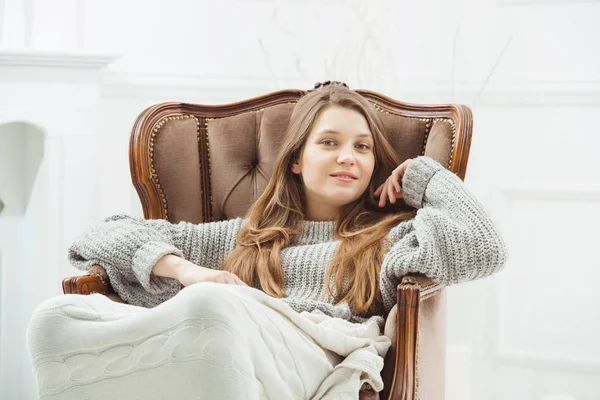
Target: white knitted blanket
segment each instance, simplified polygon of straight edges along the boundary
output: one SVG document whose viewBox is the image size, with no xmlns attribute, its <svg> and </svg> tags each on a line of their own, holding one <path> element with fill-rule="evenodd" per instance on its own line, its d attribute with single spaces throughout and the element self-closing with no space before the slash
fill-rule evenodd
<svg viewBox="0 0 600 400">
<path fill-rule="evenodd" d="M 40 399 L 275 399 L 357 399 L 361 385 L 367 381 L 377 392 L 384 387 L 379 374 L 383 366 L 383 358 L 390 345 L 389 338 L 380 335 L 377 323 L 356 324 L 321 314 L 298 313 L 283 302 L 252 288 L 210 283 L 200 283 L 185 288 L 171 299 L 151 309 L 113 302 L 102 295 L 62 295 L 51 298 L 38 306 L 28 326 L 27 343 L 36 378 Z"/>
</svg>

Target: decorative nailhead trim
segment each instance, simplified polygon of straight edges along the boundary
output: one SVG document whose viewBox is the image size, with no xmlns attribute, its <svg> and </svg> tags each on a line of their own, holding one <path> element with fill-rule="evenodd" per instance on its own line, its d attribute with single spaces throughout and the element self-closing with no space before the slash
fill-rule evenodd
<svg viewBox="0 0 600 400">
<path fill-rule="evenodd" d="M 428 118 L 419 120 L 425 121 L 425 133 L 423 141 L 423 147 L 421 155 L 424 156 L 425 154 L 426 147 L 430 131 L 433 124 L 431 123 L 432 119 L 431 118 Z"/>
<path fill-rule="evenodd" d="M 431 129 L 435 123 L 442 122 L 446 122 L 450 124 L 452 128 L 452 136 L 450 154 L 448 168 L 451 168 L 453 155 L 456 139 L 456 127 L 454 121 L 450 118 L 437 118 L 433 119 L 433 124 L 431 118 L 424 118 L 405 116 L 385 110 L 373 103 L 373 104 L 377 110 L 384 113 L 389 115 L 393 115 L 401 117 L 406 118 L 418 119 L 426 123 L 426 132 L 424 138 L 423 150 L 421 155 L 424 155 L 427 141 Z"/>
<path fill-rule="evenodd" d="M 446 286 L 442 287 L 438 290 L 437 290 L 430 292 L 428 294 L 420 296 L 420 301 L 422 302 L 432 297 L 439 295 L 445 287 Z"/>
<path fill-rule="evenodd" d="M 210 148 L 208 130 L 208 124 L 217 118 L 210 118 L 206 117 L 204 120 L 206 140 L 207 162 L 207 167 L 206 165 L 208 176 L 208 192 L 210 195 L 210 215 L 212 220 L 213 206 L 213 200 L 211 182 L 211 177 L 210 154 Z"/>
<path fill-rule="evenodd" d="M 450 124 L 452 129 L 452 139 L 451 143 L 450 156 L 448 166 L 449 170 L 451 167 L 453 158 L 453 154 L 455 145 L 456 135 L 456 128 L 455 124 L 453 120 L 449 118 L 437 118 L 434 120 L 434 124 L 440 122 L 446 122 Z"/>
<path fill-rule="evenodd" d="M 425 122 L 425 133 L 423 141 L 423 146 L 422 150 L 421 155 L 424 155 L 428 138 L 432 125 L 432 118 L 426 118 L 407 116 L 402 115 L 386 110 L 382 109 L 381 107 L 374 103 L 372 103 L 378 111 L 385 114 L 392 115 L 404 118 L 415 119 Z"/>
<path fill-rule="evenodd" d="M 150 147 L 149 151 L 150 159 L 150 165 L 151 179 L 158 189 L 160 200 L 162 204 L 163 218 L 168 220 L 169 216 L 167 199 L 162 186 L 160 183 L 154 163 L 154 144 L 156 136 L 162 128 L 168 121 L 179 120 L 183 120 L 193 118 L 196 122 L 198 134 L 200 134 L 199 127 L 199 120 L 193 115 L 172 115 L 174 116 L 169 116 L 162 119 L 155 124 L 150 137 Z"/>
<path fill-rule="evenodd" d="M 103 285 L 108 285 L 108 282 L 104 279 L 102 274 L 98 273 L 90 273 L 90 275 L 92 275 L 97 276 Z"/>
</svg>

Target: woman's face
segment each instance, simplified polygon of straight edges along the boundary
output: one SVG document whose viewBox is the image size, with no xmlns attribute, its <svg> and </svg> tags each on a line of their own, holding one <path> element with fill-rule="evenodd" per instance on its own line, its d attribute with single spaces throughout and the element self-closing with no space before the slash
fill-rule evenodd
<svg viewBox="0 0 600 400">
<path fill-rule="evenodd" d="M 373 149 L 374 141 L 367 122 L 362 114 L 352 109 L 336 106 L 331 106 L 324 110 L 315 122 L 304 146 L 302 154 L 298 164 L 293 164 L 292 171 L 302 177 L 306 200 L 306 214 L 308 219 L 314 221 L 334 220 L 342 207 L 360 198 L 368 186 L 374 170 L 375 158 Z M 342 176 L 350 174 L 351 178 Z"/>
</svg>

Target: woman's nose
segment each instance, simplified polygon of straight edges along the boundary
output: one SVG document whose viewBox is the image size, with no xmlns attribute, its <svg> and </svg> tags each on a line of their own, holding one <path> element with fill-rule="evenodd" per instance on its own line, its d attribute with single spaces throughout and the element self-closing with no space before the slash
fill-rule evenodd
<svg viewBox="0 0 600 400">
<path fill-rule="evenodd" d="M 342 148 L 340 153 L 338 156 L 338 163 L 342 164 L 347 163 L 354 164 L 355 162 L 355 158 L 352 149 L 344 148 Z"/>
</svg>

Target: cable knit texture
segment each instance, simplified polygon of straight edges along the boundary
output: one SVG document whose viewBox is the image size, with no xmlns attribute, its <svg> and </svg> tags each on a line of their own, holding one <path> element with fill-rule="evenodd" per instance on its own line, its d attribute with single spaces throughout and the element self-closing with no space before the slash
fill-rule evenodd
<svg viewBox="0 0 600 400">
<path fill-rule="evenodd" d="M 354 324 L 342 319 L 314 313 L 298 313 L 282 302 L 254 288 L 205 282 L 185 287 L 169 300 L 151 309 L 114 302 L 99 294 L 55 296 L 42 302 L 35 310 L 29 323 L 26 336 L 27 349 L 36 380 L 39 400 L 171 399 L 294 400 L 302 399 L 321 400 L 359 399 L 359 390 L 363 384 L 369 384 L 376 392 L 384 389 L 381 374 L 384 358 L 391 344 L 390 338 L 380 334 L 377 323 Z"/>
<path fill-rule="evenodd" d="M 384 257 L 380 277 L 385 313 L 389 312 L 396 301 L 396 287 L 406 273 L 418 272 L 447 285 L 489 276 L 504 266 L 507 256 L 506 247 L 498 231 L 480 203 L 468 192 L 460 179 L 435 161 L 427 157 L 418 157 L 409 164 L 402 182 L 405 202 L 419 210 L 415 218 L 401 223 L 391 230 L 387 238 L 390 249 Z M 195 224 L 184 222 L 173 224 L 163 220 L 146 220 L 121 214 L 110 217 L 81 235 L 69 248 L 69 260 L 75 267 L 87 271 L 94 263 L 105 267 L 114 290 L 129 304 L 147 307 L 153 307 L 171 298 L 183 288 L 175 279 L 151 276 L 150 272 L 155 263 L 165 254 L 175 254 L 203 267 L 218 269 L 229 252 L 235 248 L 237 234 L 246 221 L 240 218 L 218 222 Z M 325 276 L 330 262 L 340 242 L 334 239 L 335 221 L 317 222 L 305 220 L 301 233 L 295 243 L 281 251 L 281 260 L 285 281 L 284 289 L 288 297 L 282 300 L 297 311 L 319 312 L 353 322 L 365 322 L 366 319 L 352 313 L 347 304 L 335 305 L 327 295 Z M 382 316 L 373 316 L 381 326 L 383 322 Z"/>
</svg>

